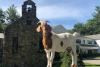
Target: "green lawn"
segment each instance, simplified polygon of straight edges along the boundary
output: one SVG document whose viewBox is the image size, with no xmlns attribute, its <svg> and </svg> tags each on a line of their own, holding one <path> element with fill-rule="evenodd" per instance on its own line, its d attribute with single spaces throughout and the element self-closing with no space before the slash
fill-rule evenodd
<svg viewBox="0 0 100 67">
<path fill-rule="evenodd" d="M 88 66 L 84 66 L 87 67 L 100 67 L 100 65 L 86 65 Z"/>
<path fill-rule="evenodd" d="M 85 67 L 100 67 L 100 65 L 91 64 L 85 63 Z"/>
</svg>

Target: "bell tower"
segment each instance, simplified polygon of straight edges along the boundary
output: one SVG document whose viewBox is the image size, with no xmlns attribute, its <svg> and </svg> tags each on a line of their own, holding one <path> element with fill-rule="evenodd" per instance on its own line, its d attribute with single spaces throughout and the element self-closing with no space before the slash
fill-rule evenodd
<svg viewBox="0 0 100 67">
<path fill-rule="evenodd" d="M 31 24 L 33 21 L 34 23 L 39 20 L 37 19 L 36 14 L 36 8 L 35 3 L 31 0 L 27 0 L 27 2 L 26 0 L 22 6 L 22 18 L 27 22 L 29 23 L 27 24 Z"/>
</svg>

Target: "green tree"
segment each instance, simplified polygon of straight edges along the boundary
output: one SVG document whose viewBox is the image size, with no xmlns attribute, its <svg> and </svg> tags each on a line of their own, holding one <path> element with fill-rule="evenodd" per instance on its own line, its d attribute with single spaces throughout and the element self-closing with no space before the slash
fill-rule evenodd
<svg viewBox="0 0 100 67">
<path fill-rule="evenodd" d="M 88 35 L 96 34 L 97 24 L 94 20 L 89 20 L 88 23 L 85 24 L 85 29 L 86 27 L 85 34 Z"/>
<path fill-rule="evenodd" d="M 4 23 L 5 21 L 5 15 L 4 11 L 0 8 L 0 23 Z"/>
<path fill-rule="evenodd" d="M 78 32 L 83 35 L 85 34 L 85 28 L 83 23 L 77 23 L 76 25 L 75 23 L 73 30 L 74 32 Z"/>
<path fill-rule="evenodd" d="M 13 5 L 9 7 L 6 11 L 6 19 L 8 22 L 9 23 L 13 23 L 17 21 L 20 17 L 20 16 L 17 11 L 15 6 Z"/>
<path fill-rule="evenodd" d="M 93 14 L 93 18 L 88 20 L 87 23 L 84 24 L 80 23 L 75 24 L 73 30 L 75 32 L 79 32 L 81 34 L 86 35 L 99 34 L 100 32 L 100 6 L 97 6 L 94 13 Z"/>
<path fill-rule="evenodd" d="M 85 33 L 91 35 L 92 34 L 96 34 L 100 33 L 100 6 L 97 6 L 94 13 L 93 14 L 93 18 L 87 21 L 87 24 L 86 22 L 85 26 L 87 33 Z"/>
<path fill-rule="evenodd" d="M 94 18 L 93 18 L 95 25 L 95 30 L 96 28 L 95 32 L 96 34 L 99 33 L 100 33 L 100 6 L 97 6 L 93 15 Z"/>
<path fill-rule="evenodd" d="M 4 11 L 0 8 L 0 32 L 1 34 L 4 30 L 5 26 L 5 15 Z"/>
<path fill-rule="evenodd" d="M 93 19 L 96 21 L 98 21 L 96 22 L 100 24 L 100 6 L 96 6 L 95 12 L 93 14 Z"/>
</svg>

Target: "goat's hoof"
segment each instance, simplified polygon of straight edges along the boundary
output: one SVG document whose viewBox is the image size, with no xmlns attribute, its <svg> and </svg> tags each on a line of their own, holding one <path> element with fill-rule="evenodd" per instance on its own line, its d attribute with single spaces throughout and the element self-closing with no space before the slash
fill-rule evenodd
<svg viewBox="0 0 100 67">
<path fill-rule="evenodd" d="M 51 67 L 49 65 L 46 67 Z"/>
<path fill-rule="evenodd" d="M 78 66 L 74 64 L 72 65 L 70 66 L 72 67 L 76 67 Z"/>
</svg>

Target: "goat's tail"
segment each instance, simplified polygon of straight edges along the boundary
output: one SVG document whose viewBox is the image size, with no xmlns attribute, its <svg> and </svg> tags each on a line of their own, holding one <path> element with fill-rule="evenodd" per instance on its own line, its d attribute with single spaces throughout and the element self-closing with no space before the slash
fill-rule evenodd
<svg viewBox="0 0 100 67">
<path fill-rule="evenodd" d="M 79 33 L 75 32 L 73 34 L 74 37 L 79 37 L 81 35 Z"/>
</svg>

